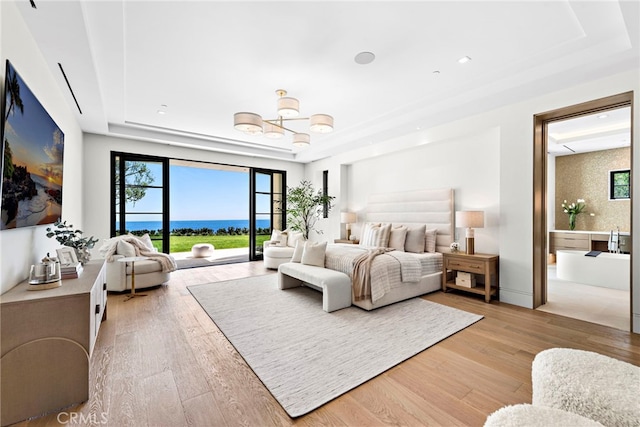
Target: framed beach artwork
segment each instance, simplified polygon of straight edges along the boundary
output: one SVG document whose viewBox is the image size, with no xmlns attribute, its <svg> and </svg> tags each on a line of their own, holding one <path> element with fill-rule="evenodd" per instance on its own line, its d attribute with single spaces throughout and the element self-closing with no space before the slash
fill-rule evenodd
<svg viewBox="0 0 640 427">
<path fill-rule="evenodd" d="M 4 101 L 1 105 L 2 109 L 2 117 L 1 136 L 3 153 L 2 174 L 2 190 L 0 230 L 11 229 L 53 223 L 61 217 L 62 209 L 63 156 L 64 148 L 64 134 L 37 99 L 7 59 L 6 64 L 4 91 Z"/>
</svg>

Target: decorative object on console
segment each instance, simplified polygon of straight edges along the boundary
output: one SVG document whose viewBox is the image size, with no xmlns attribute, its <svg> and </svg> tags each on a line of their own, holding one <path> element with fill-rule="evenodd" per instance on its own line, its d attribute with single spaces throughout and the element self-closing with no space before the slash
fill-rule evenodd
<svg viewBox="0 0 640 427">
<path fill-rule="evenodd" d="M 332 203 L 335 197 L 323 194 L 321 190 L 316 192 L 313 185 L 310 181 L 303 180 L 297 187 L 287 187 L 287 219 L 290 230 L 301 232 L 304 240 L 308 240 L 311 232 L 314 231 L 318 234 L 322 234 L 322 230 L 316 230 L 315 225 L 323 213 L 323 209 L 328 214 L 333 206 Z"/>
<path fill-rule="evenodd" d="M 306 133 L 300 133 L 284 126 L 286 121 L 294 121 L 309 120 L 310 124 L 309 129 L 314 132 L 321 133 L 327 133 L 333 131 L 333 117 L 326 114 L 315 114 L 308 117 L 298 117 L 299 113 L 299 102 L 296 98 L 286 97 L 287 91 L 279 88 L 276 92 L 278 96 L 277 109 L 278 118 L 274 119 L 264 119 L 258 114 L 247 112 L 239 112 L 234 114 L 234 127 L 238 130 L 250 135 L 258 135 L 262 134 L 268 138 L 276 139 L 284 136 L 285 131 L 293 133 L 293 145 L 300 147 L 307 147 L 310 143 L 310 136 Z"/>
<path fill-rule="evenodd" d="M 465 239 L 466 237 L 466 253 L 471 255 L 475 253 L 474 234 L 474 228 L 484 228 L 484 211 L 456 211 L 455 219 L 457 228 L 466 228 Z"/>
<path fill-rule="evenodd" d="M 62 214 L 62 197 L 64 134 L 37 99 L 7 59 L 5 77 L 5 95 L 1 105 L 0 144 L 4 145 L 3 153 L 2 174 L 3 179 L 2 192 L 0 230 L 54 223 Z"/>
<path fill-rule="evenodd" d="M 31 265 L 30 269 L 28 290 L 40 290 L 49 289 L 61 286 L 61 275 L 60 264 L 55 259 L 51 259 L 48 255 L 43 258 L 40 264 Z"/>
<path fill-rule="evenodd" d="M 568 204 L 567 200 L 564 200 L 562 204 L 563 212 L 569 214 L 569 230 L 574 230 L 576 224 L 575 222 L 578 214 L 582 212 L 586 206 L 584 199 L 578 199 L 575 203 Z"/>
<path fill-rule="evenodd" d="M 55 237 L 56 240 L 64 246 L 72 247 L 75 251 L 78 258 L 74 261 L 79 261 L 83 264 L 87 263 L 90 259 L 91 255 L 89 249 L 93 248 L 98 239 L 96 239 L 92 236 L 88 238 L 82 237 L 83 233 L 80 229 L 74 229 L 72 224 L 67 225 L 66 221 L 62 222 L 59 220 L 54 223 L 54 228 L 48 227 L 46 236 L 49 238 Z"/>
<path fill-rule="evenodd" d="M 346 232 L 345 237 L 349 240 L 355 240 L 355 236 L 351 236 L 350 231 L 351 228 L 350 225 L 357 222 L 357 216 L 355 212 L 341 212 L 341 223 L 345 223 Z M 354 237 L 353 239 L 351 238 Z"/>
</svg>

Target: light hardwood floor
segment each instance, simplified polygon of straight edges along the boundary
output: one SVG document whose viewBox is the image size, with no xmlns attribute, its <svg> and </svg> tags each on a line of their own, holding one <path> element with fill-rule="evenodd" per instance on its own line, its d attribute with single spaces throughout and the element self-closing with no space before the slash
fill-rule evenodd
<svg viewBox="0 0 640 427">
<path fill-rule="evenodd" d="M 505 405 L 531 401 L 530 363 L 537 352 L 552 347 L 568 347 L 594 351 L 640 365 L 640 336 L 607 327 L 496 302 L 488 304 L 470 295 L 438 292 L 425 296 L 429 300 L 483 315 L 484 319 L 303 417 L 291 420 L 185 288 L 189 285 L 273 273 L 263 268 L 261 261 L 176 271 L 167 286 L 145 291 L 149 296 L 124 302 L 124 295 L 109 294 L 108 319 L 102 325 L 91 363 L 91 399 L 86 403 L 22 423 L 22 427 L 59 425 L 59 420 L 70 425 L 148 426 L 248 426 L 327 425 L 348 426 L 404 425 L 409 426 L 434 425 L 482 425 L 488 414 Z"/>
</svg>

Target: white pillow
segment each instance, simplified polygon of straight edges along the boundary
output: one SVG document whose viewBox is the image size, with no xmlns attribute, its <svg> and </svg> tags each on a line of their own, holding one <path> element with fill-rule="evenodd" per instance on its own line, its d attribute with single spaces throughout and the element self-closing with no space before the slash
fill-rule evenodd
<svg viewBox="0 0 640 427">
<path fill-rule="evenodd" d="M 326 250 L 327 242 L 319 243 L 313 243 L 307 241 L 304 246 L 301 262 L 305 265 L 311 265 L 320 267 L 324 267 L 325 255 Z"/>
<path fill-rule="evenodd" d="M 391 228 L 389 238 L 389 242 L 388 247 L 404 252 L 405 248 L 405 242 L 408 229 L 405 225 L 400 225 Z"/>
<path fill-rule="evenodd" d="M 425 232 L 425 252 L 432 253 L 436 252 L 437 230 L 438 229 L 427 229 Z"/>
<path fill-rule="evenodd" d="M 297 263 L 301 263 L 303 253 L 306 242 L 302 240 L 297 240 L 296 243 L 292 257 L 291 262 Z"/>
<path fill-rule="evenodd" d="M 142 236 L 137 238 L 145 245 L 145 246 L 151 250 L 154 250 L 154 247 L 151 239 L 148 233 L 147 233 Z"/>
<path fill-rule="evenodd" d="M 275 230 L 275 228 L 272 232 L 271 239 L 271 245 L 279 247 L 286 247 L 287 245 L 288 233 L 285 231 Z"/>
<path fill-rule="evenodd" d="M 364 237 L 364 243 L 360 242 L 363 246 L 374 247 L 387 247 L 389 242 L 389 237 L 391 228 L 391 224 L 384 224 L 377 226 L 371 226 L 367 231 L 367 233 Z"/>
<path fill-rule="evenodd" d="M 303 237 L 303 233 L 298 231 L 288 231 L 288 237 L 287 246 L 296 248 L 296 245 L 297 241 L 304 241 Z"/>
<path fill-rule="evenodd" d="M 122 255 L 126 257 L 132 257 L 136 256 L 136 254 L 135 247 L 131 244 L 123 240 L 118 240 L 116 253 L 120 255 Z"/>
<path fill-rule="evenodd" d="M 380 223 L 374 223 L 369 222 L 365 223 L 362 229 L 360 240 L 360 245 L 365 246 L 370 246 L 365 242 L 369 242 L 371 239 L 372 228 L 374 227 L 378 227 L 382 224 Z"/>
<path fill-rule="evenodd" d="M 405 251 L 415 253 L 424 253 L 425 245 L 425 237 L 426 225 L 423 225 L 416 228 L 410 228 L 407 233 L 405 243 Z"/>
</svg>

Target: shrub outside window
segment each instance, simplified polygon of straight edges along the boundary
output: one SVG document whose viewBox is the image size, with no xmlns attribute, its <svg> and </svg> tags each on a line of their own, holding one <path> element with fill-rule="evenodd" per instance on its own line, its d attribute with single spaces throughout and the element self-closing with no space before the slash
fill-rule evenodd
<svg viewBox="0 0 640 427">
<path fill-rule="evenodd" d="M 610 171 L 610 175 L 609 180 L 610 184 L 609 193 L 609 200 L 626 200 L 630 199 L 631 192 L 630 169 L 625 169 L 623 170 L 616 170 Z"/>
</svg>

